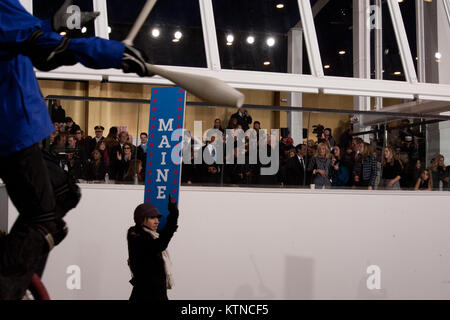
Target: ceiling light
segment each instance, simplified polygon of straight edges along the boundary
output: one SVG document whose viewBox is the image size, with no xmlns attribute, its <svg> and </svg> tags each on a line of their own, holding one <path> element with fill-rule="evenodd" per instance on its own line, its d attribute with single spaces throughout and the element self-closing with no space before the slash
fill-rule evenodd
<svg viewBox="0 0 450 320">
<path fill-rule="evenodd" d="M 341 50 L 340 52 L 339 50 L 339 55 L 345 55 L 346 53 L 346 51 L 345 50 Z"/>
<path fill-rule="evenodd" d="M 81 30 L 81 34 L 82 32 L 83 34 L 87 32 L 87 28 L 85 27 L 84 26 Z"/>
<path fill-rule="evenodd" d="M 176 42 L 174 43 L 181 41 L 179 39 L 175 38 L 174 39 L 173 37 L 172 42 Z"/>
<path fill-rule="evenodd" d="M 324 65 L 324 69 L 329 69 L 331 66 L 327 64 L 328 65 Z"/>
<path fill-rule="evenodd" d="M 269 61 L 265 61 L 263 64 L 266 66 L 270 65 L 272 63 Z"/>
<path fill-rule="evenodd" d="M 399 3 L 401 3 L 405 0 L 398 0 Z"/>
<path fill-rule="evenodd" d="M 255 42 L 255 38 L 252 36 L 248 36 L 246 41 L 248 42 L 246 43 L 253 44 Z"/>
<path fill-rule="evenodd" d="M 182 33 L 180 31 L 176 31 L 174 34 L 175 39 L 179 39 L 178 40 L 182 38 Z"/>
<path fill-rule="evenodd" d="M 108 33 L 109 35 L 112 31 L 111 27 L 109 25 L 108 27 Z"/>
<path fill-rule="evenodd" d="M 438 60 L 440 60 L 442 58 L 442 54 L 440 52 L 436 52 L 435 54 L 435 58 Z"/>
<path fill-rule="evenodd" d="M 233 43 L 234 39 L 234 36 L 232 34 L 228 34 L 226 37 L 227 43 Z"/>
<path fill-rule="evenodd" d="M 400 71 L 396 71 L 397 72 L 393 72 L 395 73 L 393 74 L 398 76 L 402 74 Z"/>
<path fill-rule="evenodd" d="M 266 41 L 266 44 L 270 47 L 274 46 L 275 44 L 275 39 L 273 37 L 269 37 Z"/>
<path fill-rule="evenodd" d="M 152 33 L 152 35 L 154 38 L 158 38 L 160 35 L 160 30 L 156 28 L 154 28 L 151 33 Z"/>
<path fill-rule="evenodd" d="M 60 33 L 61 36 L 65 36 L 68 34 L 64 31 L 63 31 L 61 32 Z"/>
<path fill-rule="evenodd" d="M 284 4 L 282 3 L 280 3 L 276 5 L 276 8 L 280 9 L 284 8 Z"/>
</svg>

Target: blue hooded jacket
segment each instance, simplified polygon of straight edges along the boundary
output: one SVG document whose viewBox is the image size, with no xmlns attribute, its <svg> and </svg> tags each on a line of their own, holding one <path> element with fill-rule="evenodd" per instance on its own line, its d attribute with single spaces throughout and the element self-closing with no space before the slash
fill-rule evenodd
<svg viewBox="0 0 450 320">
<path fill-rule="evenodd" d="M 17 53 L 16 46 L 27 40 L 33 32 L 39 29 L 44 33 L 37 41 L 36 48 L 46 49 L 55 47 L 61 42 L 62 38 L 58 33 L 52 31 L 49 21 L 44 21 L 37 18 L 28 13 L 17 0 L 0 0 L 0 157 L 4 157 L 28 147 L 46 138 L 54 131 L 54 127 L 50 119 L 45 101 L 40 90 L 34 71 L 32 61 L 27 57 Z M 68 49 L 73 55 L 77 61 L 87 67 L 96 69 L 121 68 L 121 61 L 124 51 L 124 45 L 120 42 L 93 37 L 81 39 L 72 39 Z"/>
</svg>

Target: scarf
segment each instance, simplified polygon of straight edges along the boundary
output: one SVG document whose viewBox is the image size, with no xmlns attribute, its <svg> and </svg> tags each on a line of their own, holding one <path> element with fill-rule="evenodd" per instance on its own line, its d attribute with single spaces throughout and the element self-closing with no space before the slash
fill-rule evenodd
<svg viewBox="0 0 450 320">
<path fill-rule="evenodd" d="M 171 262 L 169 254 L 167 250 L 163 250 L 165 251 L 162 251 L 162 256 L 164 263 L 165 270 L 166 276 L 166 285 L 167 289 L 172 289 L 174 285 L 173 276 L 171 270 L 172 263 Z M 159 237 L 159 233 L 144 227 L 143 229 L 151 235 L 153 239 L 158 239 Z"/>
</svg>

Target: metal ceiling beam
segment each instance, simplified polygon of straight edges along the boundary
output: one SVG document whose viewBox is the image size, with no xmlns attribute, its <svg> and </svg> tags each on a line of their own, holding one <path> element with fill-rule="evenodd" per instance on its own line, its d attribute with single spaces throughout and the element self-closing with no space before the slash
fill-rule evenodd
<svg viewBox="0 0 450 320">
<path fill-rule="evenodd" d="M 418 62 L 417 66 L 418 70 L 418 74 L 419 82 L 426 83 L 426 66 L 425 33 L 424 10 L 424 4 L 423 0 L 416 0 L 416 41 Z"/>
<path fill-rule="evenodd" d="M 315 18 L 320 11 L 329 3 L 329 0 L 318 0 L 314 5 L 312 8 L 313 17 Z M 293 27 L 296 28 L 301 28 L 302 26 L 301 18 L 300 21 Z"/>
<path fill-rule="evenodd" d="M 383 112 L 401 113 L 422 114 L 434 114 L 438 115 L 443 112 L 450 111 L 450 102 L 442 101 L 414 101 L 406 103 L 390 106 L 383 108 Z M 405 117 L 397 117 L 382 115 L 374 115 L 360 114 L 360 123 L 364 126 L 370 126 L 384 123 L 386 121 L 392 121 L 402 119 Z"/>
<path fill-rule="evenodd" d="M 398 0 L 387 0 L 392 22 L 394 29 L 401 58 L 406 80 L 411 83 L 417 83 L 418 81 L 410 48 L 404 24 Z"/>
<path fill-rule="evenodd" d="M 218 46 L 218 42 L 216 30 L 212 0 L 199 0 L 203 34 L 207 64 L 208 68 L 214 70 L 220 70 L 221 68 L 220 58 Z"/>
<path fill-rule="evenodd" d="M 109 39 L 109 35 L 108 28 L 109 25 L 108 20 L 108 16 L 107 1 L 105 0 L 93 0 L 93 9 L 94 11 L 98 11 L 101 13 L 100 16 L 95 19 L 94 23 L 96 36 L 106 39 Z"/>
<path fill-rule="evenodd" d="M 237 88 L 258 90 L 307 92 L 318 93 L 320 89 L 326 94 L 373 96 L 390 97 L 404 99 L 413 99 L 416 94 L 420 99 L 450 101 L 450 85 L 441 84 L 421 83 L 412 84 L 405 81 L 399 81 L 351 78 L 347 77 L 333 77 L 329 76 L 317 77 L 310 75 L 286 74 L 281 73 L 252 71 L 230 70 L 215 71 L 203 68 L 163 66 L 172 71 L 186 72 L 215 77 L 224 81 Z M 38 78 L 45 79 L 79 80 L 91 78 L 100 79 L 104 76 L 110 81 L 149 84 L 173 84 L 169 81 L 159 77 L 143 78 L 130 74 L 125 74 L 119 70 L 114 69 L 100 70 L 87 69 L 79 64 L 71 67 L 62 67 L 50 72 L 37 72 Z"/>
<path fill-rule="evenodd" d="M 312 8 L 313 17 L 316 17 L 319 12 L 329 3 L 329 0 L 318 0 L 314 5 Z"/>
<path fill-rule="evenodd" d="M 310 1 L 298 0 L 298 3 L 304 36 L 308 55 L 310 66 L 311 74 L 316 77 L 323 77 L 324 75 L 323 67 L 318 43 L 317 35 L 314 22 Z"/>
</svg>

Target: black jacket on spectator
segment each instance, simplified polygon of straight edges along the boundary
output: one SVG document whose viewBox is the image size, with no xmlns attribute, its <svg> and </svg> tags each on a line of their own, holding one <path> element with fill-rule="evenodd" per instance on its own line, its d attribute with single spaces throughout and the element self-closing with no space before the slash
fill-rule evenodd
<svg viewBox="0 0 450 320">
<path fill-rule="evenodd" d="M 238 124 L 242 126 L 242 129 L 245 133 L 249 128 L 249 126 L 252 122 L 252 118 L 249 114 L 247 117 L 244 113 L 242 116 L 240 116 L 239 111 L 229 117 L 232 118 L 236 118 L 238 122 Z"/>
<path fill-rule="evenodd" d="M 64 109 L 60 106 L 58 106 L 55 104 L 53 104 L 51 108 L 51 116 L 52 122 L 62 123 L 64 122 L 66 117 L 66 113 Z"/>
<path fill-rule="evenodd" d="M 89 181 L 95 180 L 102 181 L 106 178 L 105 177 L 107 170 L 106 166 L 102 160 L 98 165 L 97 165 L 95 161 L 89 161 L 86 163 L 85 170 L 85 179 Z"/>
<path fill-rule="evenodd" d="M 153 301 L 168 300 L 167 294 L 166 275 L 162 252 L 167 248 L 170 241 L 178 227 L 177 223 L 178 217 L 178 209 L 172 208 L 167 218 L 167 223 L 161 232 L 159 232 L 159 238 L 155 239 L 141 226 L 134 226 L 129 229 L 127 234 L 129 258 L 129 267 L 134 277 L 129 281 L 133 286 L 133 288 L 130 300 L 149 300 Z"/>
<path fill-rule="evenodd" d="M 297 155 L 295 155 L 295 156 L 288 159 L 286 166 L 286 185 L 292 185 L 301 186 L 305 185 L 306 173 L 306 165 L 305 158 L 303 158 L 303 166 L 301 163 Z"/>
</svg>

